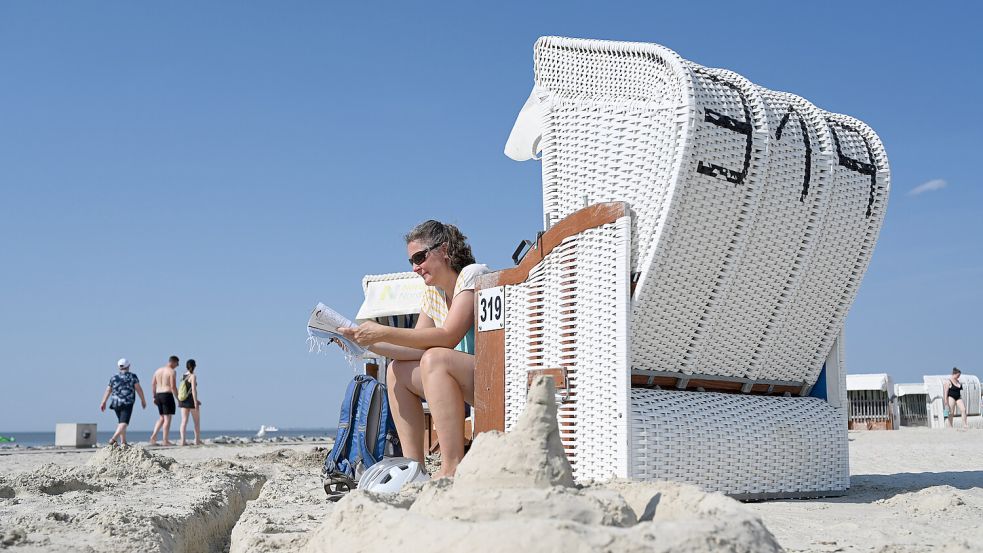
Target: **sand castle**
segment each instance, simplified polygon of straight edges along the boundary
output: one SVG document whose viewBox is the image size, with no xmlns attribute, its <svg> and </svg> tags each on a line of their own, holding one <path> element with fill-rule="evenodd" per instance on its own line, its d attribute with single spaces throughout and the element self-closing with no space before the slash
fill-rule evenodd
<svg viewBox="0 0 983 553">
<path fill-rule="evenodd" d="M 533 384 L 523 415 L 509 434 L 485 433 L 477 437 L 453 481 L 445 479 L 415 485 L 392 497 L 357 491 L 340 501 L 302 551 L 309 552 L 422 550 L 448 552 L 509 552 L 527 550 L 567 552 L 576 551 L 694 551 L 774 552 L 783 551 L 757 516 L 746 507 L 722 495 L 707 493 L 694 486 L 670 482 L 652 483 L 617 481 L 594 485 L 577 486 L 560 440 L 553 382 L 542 377 Z"/>
</svg>

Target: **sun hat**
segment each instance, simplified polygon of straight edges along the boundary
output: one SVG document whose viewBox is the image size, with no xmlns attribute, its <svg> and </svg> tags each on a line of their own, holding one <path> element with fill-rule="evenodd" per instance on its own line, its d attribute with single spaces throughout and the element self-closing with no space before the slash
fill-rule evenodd
<svg viewBox="0 0 983 553">
<path fill-rule="evenodd" d="M 120 368 L 127 369 L 131 366 L 130 365 L 129 361 L 125 358 L 120 358 L 118 362 L 118 367 Z"/>
</svg>

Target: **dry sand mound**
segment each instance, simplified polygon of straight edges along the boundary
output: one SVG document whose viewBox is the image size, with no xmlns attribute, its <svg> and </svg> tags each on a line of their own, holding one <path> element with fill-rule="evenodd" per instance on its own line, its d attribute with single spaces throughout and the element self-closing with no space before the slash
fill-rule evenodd
<svg viewBox="0 0 983 553">
<path fill-rule="evenodd" d="M 453 480 L 439 480 L 407 488 L 398 495 L 386 496 L 357 491 L 340 501 L 307 543 L 304 552 L 424 550 L 431 552 L 510 552 L 530 549 L 568 553 L 576 551 L 661 551 L 692 552 L 713 550 L 735 552 L 775 552 L 783 550 L 757 516 L 746 507 L 720 494 L 707 494 L 697 487 L 675 483 L 644 483 L 620 481 L 583 487 L 576 486 L 559 438 L 552 382 L 540 378 L 531 389 L 527 408 L 514 430 L 508 434 L 486 433 L 478 437 Z"/>
<path fill-rule="evenodd" d="M 230 553 L 262 553 L 270 551 L 298 551 L 307 541 L 309 536 L 321 521 L 325 519 L 334 505 L 326 500 L 320 478 L 320 470 L 328 451 L 322 447 L 315 447 L 308 451 L 280 450 L 256 456 L 236 455 L 237 459 L 247 464 L 259 464 L 269 469 L 271 474 L 257 500 L 250 501 L 232 531 Z"/>
<path fill-rule="evenodd" d="M 19 474 L 8 482 L 0 484 L 0 492 L 6 499 L 0 502 L 0 548 L 13 547 L 27 551 L 221 551 L 227 546 L 232 528 L 247 500 L 255 498 L 266 478 L 252 470 L 226 461 L 220 470 L 208 463 L 181 466 L 172 459 L 138 448 L 108 447 L 94 454 L 85 466 L 66 467 L 50 464 Z"/>
</svg>

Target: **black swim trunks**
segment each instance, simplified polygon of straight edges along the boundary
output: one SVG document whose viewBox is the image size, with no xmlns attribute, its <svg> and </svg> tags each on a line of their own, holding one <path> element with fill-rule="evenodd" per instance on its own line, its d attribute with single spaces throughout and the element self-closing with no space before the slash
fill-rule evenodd
<svg viewBox="0 0 983 553">
<path fill-rule="evenodd" d="M 161 392 L 155 394 L 155 403 L 157 404 L 158 410 L 160 415 L 174 415 L 176 411 L 176 406 L 173 393 L 169 392 Z"/>
<path fill-rule="evenodd" d="M 129 424 L 134 406 L 133 402 L 128 404 L 120 404 L 113 409 L 116 414 L 118 419 L 118 423 Z"/>
</svg>

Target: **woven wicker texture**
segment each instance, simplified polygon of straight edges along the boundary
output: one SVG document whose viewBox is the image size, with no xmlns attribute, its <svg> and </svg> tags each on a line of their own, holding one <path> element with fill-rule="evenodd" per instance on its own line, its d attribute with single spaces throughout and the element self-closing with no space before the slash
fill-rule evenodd
<svg viewBox="0 0 983 553">
<path fill-rule="evenodd" d="M 565 367 L 570 389 L 569 399 L 561 403 L 558 410 L 561 438 L 577 478 L 628 476 L 628 395 L 630 387 L 628 365 L 628 331 L 630 235 L 630 217 L 625 217 L 614 223 L 588 230 L 565 240 L 534 268 L 525 283 L 506 287 L 506 346 L 505 427 L 507 432 L 517 420 L 525 405 L 528 370 Z"/>
<path fill-rule="evenodd" d="M 706 392 L 687 392 L 641 389 L 632 389 L 632 478 L 647 480 L 677 480 L 697 484 L 711 491 L 745 495 L 781 494 L 786 496 L 819 494 L 846 490 L 849 486 L 847 436 L 840 410 L 819 399 L 747 396 Z"/>
<path fill-rule="evenodd" d="M 631 359 L 633 367 L 652 370 L 813 383 L 838 333 L 870 259 L 883 218 L 889 184 L 887 159 L 878 137 L 860 121 L 822 111 L 798 97 L 761 88 L 732 72 L 705 68 L 684 60 L 673 52 L 657 45 L 545 37 L 535 47 L 536 84 L 549 92 L 542 142 L 544 214 L 551 223 L 592 202 L 629 201 L 634 213 L 630 265 L 637 279 L 631 311 Z"/>
</svg>

